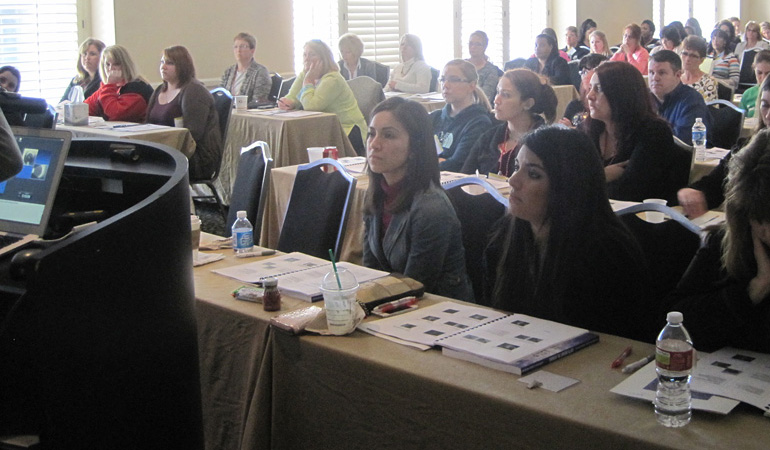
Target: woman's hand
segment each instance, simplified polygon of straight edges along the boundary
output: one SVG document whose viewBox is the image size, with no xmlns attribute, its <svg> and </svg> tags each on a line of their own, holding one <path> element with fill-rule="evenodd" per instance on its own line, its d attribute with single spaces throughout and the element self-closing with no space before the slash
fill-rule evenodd
<svg viewBox="0 0 770 450">
<path fill-rule="evenodd" d="M 572 129 L 577 128 L 573 125 L 572 121 L 565 117 L 564 117 L 559 120 L 559 124 L 560 124 Z"/>
<path fill-rule="evenodd" d="M 396 89 L 396 81 L 392 80 L 390 80 L 387 85 L 388 89 L 391 91 L 395 91 Z"/>
<path fill-rule="evenodd" d="M 707 212 L 708 210 L 706 199 L 703 192 L 695 189 L 688 188 L 684 188 L 679 190 L 677 194 L 678 202 L 681 206 L 685 215 L 689 218 L 692 219 L 699 217 Z"/>
<path fill-rule="evenodd" d="M 108 73 L 108 77 L 107 84 L 119 84 L 125 81 L 123 77 L 122 70 L 118 68 L 114 68 L 116 69 L 111 69 Z"/>
<path fill-rule="evenodd" d="M 277 104 L 278 108 L 282 110 L 291 110 L 295 109 L 295 103 L 293 100 L 286 97 L 285 97 L 278 99 Z"/>
<path fill-rule="evenodd" d="M 621 177 L 625 169 L 628 164 L 628 161 L 618 163 L 607 166 L 604 168 L 605 172 L 606 182 L 611 182 L 616 180 Z"/>
<path fill-rule="evenodd" d="M 756 221 L 750 221 L 752 234 L 754 255 L 757 265 L 757 274 L 750 282 L 748 288 L 748 293 L 752 302 L 757 305 L 770 295 L 770 254 L 768 254 L 768 249 L 760 237 L 761 233 L 770 231 L 767 224 L 762 225 Z"/>
<path fill-rule="evenodd" d="M 320 62 L 314 61 L 310 63 L 309 70 L 305 73 L 304 84 L 311 84 L 315 85 L 322 76 L 323 75 L 321 66 Z"/>
</svg>

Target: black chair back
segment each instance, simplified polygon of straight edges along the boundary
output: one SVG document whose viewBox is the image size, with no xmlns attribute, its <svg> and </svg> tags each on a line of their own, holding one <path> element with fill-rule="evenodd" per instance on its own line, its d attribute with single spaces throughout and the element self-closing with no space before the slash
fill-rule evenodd
<svg viewBox="0 0 770 450">
<path fill-rule="evenodd" d="M 285 97 L 288 93 L 296 78 L 297 77 L 290 77 L 292 78 L 284 79 L 282 82 L 280 88 L 279 93 L 277 97 L 281 98 Z"/>
<path fill-rule="evenodd" d="M 488 241 L 488 234 L 498 220 L 505 215 L 508 202 L 496 189 L 484 180 L 474 177 L 468 177 L 448 183 L 443 186 L 454 208 L 461 225 L 462 240 L 465 252 L 466 270 L 471 281 L 475 297 L 477 303 L 484 304 L 483 281 L 484 277 L 483 262 L 483 254 Z M 468 193 L 462 188 L 465 186 L 481 186 L 486 192 L 476 195 Z"/>
<path fill-rule="evenodd" d="M 214 99 L 214 103 L 218 116 L 223 145 L 224 145 L 226 135 L 233 104 L 233 97 L 227 89 L 219 87 L 212 90 L 211 93 Z"/>
<path fill-rule="evenodd" d="M 386 65 L 375 61 L 375 79 L 381 84 L 383 88 L 387 85 L 390 75 L 390 68 Z"/>
<path fill-rule="evenodd" d="M 739 81 L 739 86 L 735 93 L 742 93 L 748 88 L 757 84 L 756 76 L 752 67 L 755 57 L 759 50 L 754 49 L 750 50 L 744 51 L 741 61 Z"/>
<path fill-rule="evenodd" d="M 270 172 L 274 163 L 267 142 L 257 141 L 249 146 L 241 149 L 237 173 L 233 185 L 228 214 L 225 224 L 227 228 L 235 222 L 237 211 L 243 210 L 247 211 L 247 217 L 254 227 L 254 235 L 255 243 L 258 243 L 261 232 L 261 225 L 269 184 Z"/>
<path fill-rule="evenodd" d="M 582 79 L 580 73 L 579 64 L 581 60 L 570 60 L 568 64 L 570 79 L 571 82 L 578 92 L 580 92 L 580 87 Z"/>
<path fill-rule="evenodd" d="M 432 67 L 430 68 L 431 72 L 431 79 L 429 88 L 429 92 L 436 92 L 438 88 L 438 79 L 440 75 L 440 71 L 439 70 Z"/>
<path fill-rule="evenodd" d="M 340 255 L 351 199 L 355 191 L 356 179 L 346 172 L 342 165 L 336 160 L 325 158 L 309 164 L 299 166 L 282 227 L 277 250 L 284 252 L 297 251 L 329 260 L 328 250 L 333 249 L 336 255 Z M 321 170 L 321 166 L 334 167 L 336 171 L 326 172 Z"/>
<path fill-rule="evenodd" d="M 271 77 L 271 87 L 270 92 L 268 96 L 268 100 L 272 102 L 276 102 L 280 93 L 281 84 L 283 80 L 280 74 L 274 73 Z"/>
<path fill-rule="evenodd" d="M 23 126 L 28 127 L 53 129 L 56 122 L 57 115 L 58 115 L 54 107 L 49 104 L 45 112 L 41 113 L 28 113 L 24 115 Z"/>
<path fill-rule="evenodd" d="M 744 118 L 744 111 L 726 100 L 716 100 L 707 103 L 711 117 L 712 126 L 713 128 L 710 133 L 713 146 L 727 149 L 731 149 L 737 142 L 740 137 L 742 131 Z"/>
</svg>

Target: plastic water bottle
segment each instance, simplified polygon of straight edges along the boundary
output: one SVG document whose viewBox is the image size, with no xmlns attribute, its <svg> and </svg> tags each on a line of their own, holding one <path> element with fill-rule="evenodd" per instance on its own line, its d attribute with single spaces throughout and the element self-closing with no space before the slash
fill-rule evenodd
<svg viewBox="0 0 770 450">
<path fill-rule="evenodd" d="M 707 129 L 701 118 L 696 118 L 695 122 L 692 128 L 692 141 L 694 148 L 694 156 L 696 162 L 701 162 L 706 160 Z"/>
<path fill-rule="evenodd" d="M 656 344 L 656 370 L 658 378 L 658 385 L 654 404 L 657 421 L 666 427 L 682 427 L 689 423 L 691 418 L 691 401 L 690 380 L 695 354 L 691 338 L 689 334 L 682 324 L 683 316 L 681 312 L 669 312 L 667 316 L 667 324 L 659 334 Z"/>
<path fill-rule="evenodd" d="M 252 252 L 254 244 L 253 233 L 253 226 L 248 219 L 246 211 L 238 211 L 236 220 L 232 226 L 232 238 L 234 251 L 237 253 L 241 253 Z"/>
</svg>

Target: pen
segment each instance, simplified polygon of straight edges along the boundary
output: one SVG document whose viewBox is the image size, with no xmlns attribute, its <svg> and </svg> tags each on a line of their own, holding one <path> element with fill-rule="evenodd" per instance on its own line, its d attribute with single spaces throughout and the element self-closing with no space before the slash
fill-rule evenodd
<svg viewBox="0 0 770 450">
<path fill-rule="evenodd" d="M 251 251 L 252 252 L 239 253 L 235 255 L 238 258 L 247 258 L 265 256 L 274 255 L 277 251 L 268 249 L 269 250 Z"/>
<path fill-rule="evenodd" d="M 417 299 L 414 297 L 408 297 L 401 299 L 386 303 L 378 306 L 374 308 L 373 312 L 377 312 L 382 314 L 387 313 L 392 313 L 400 311 L 408 308 L 417 303 Z"/>
<path fill-rule="evenodd" d="M 653 353 L 633 363 L 629 364 L 622 369 L 622 373 L 633 373 L 651 361 L 655 359 L 655 354 Z"/>
<path fill-rule="evenodd" d="M 616 368 L 620 366 L 624 361 L 632 352 L 632 348 L 633 347 L 629 346 L 624 349 L 624 350 L 611 364 L 611 368 Z"/>
<path fill-rule="evenodd" d="M 111 127 L 114 129 L 119 128 L 123 128 L 137 126 L 140 124 L 123 124 L 121 125 L 115 125 Z"/>
</svg>

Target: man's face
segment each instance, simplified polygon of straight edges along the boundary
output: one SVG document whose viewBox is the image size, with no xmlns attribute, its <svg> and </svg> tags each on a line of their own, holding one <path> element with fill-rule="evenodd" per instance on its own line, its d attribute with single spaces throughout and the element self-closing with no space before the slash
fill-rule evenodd
<svg viewBox="0 0 770 450">
<path fill-rule="evenodd" d="M 650 89 L 657 98 L 661 100 L 678 86 L 681 81 L 680 79 L 682 72 L 681 70 L 675 71 L 670 62 L 662 62 L 650 61 L 648 77 L 649 81 Z"/>
</svg>

